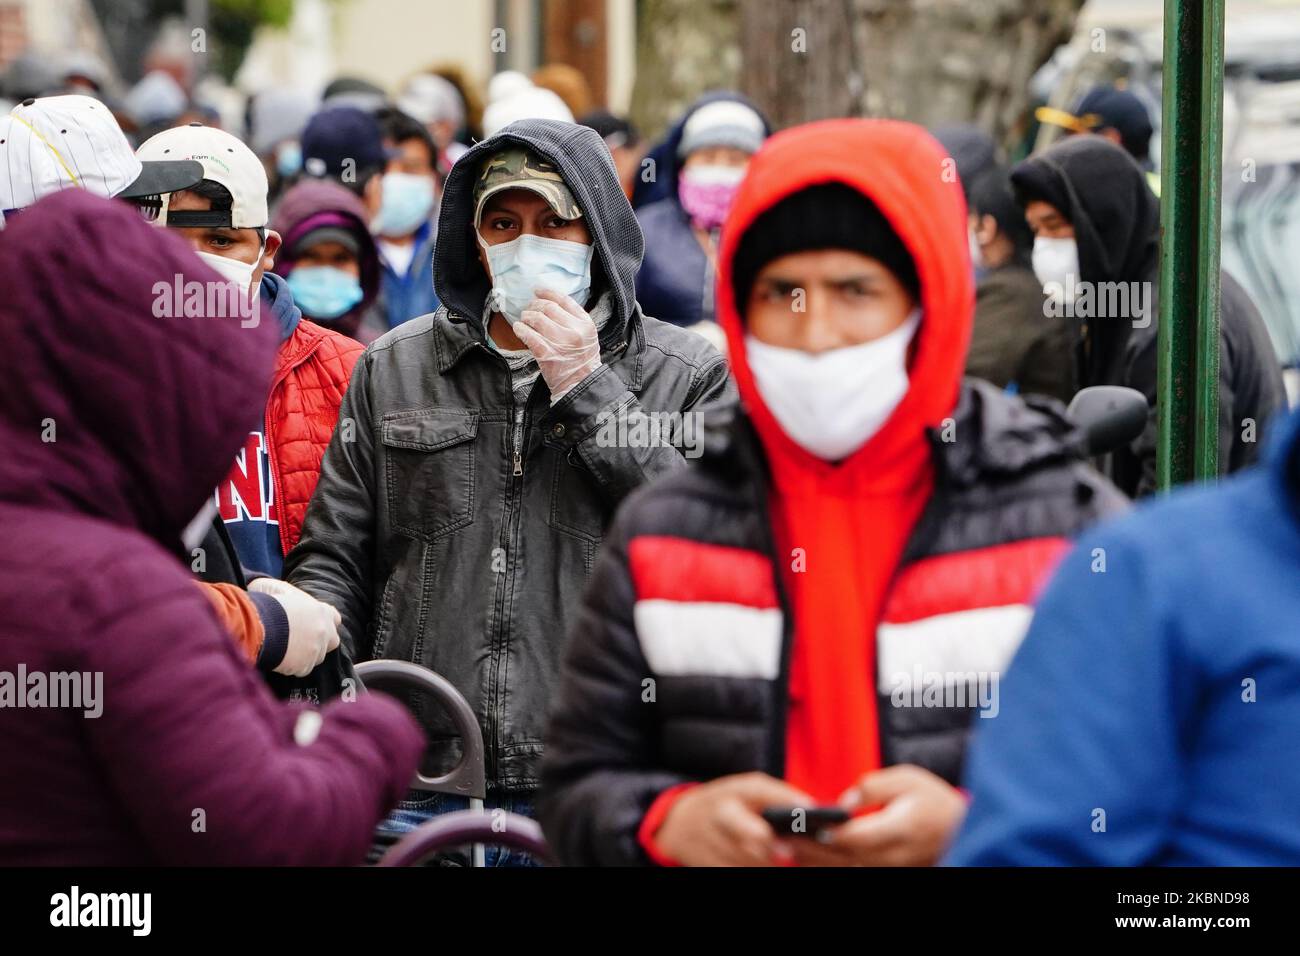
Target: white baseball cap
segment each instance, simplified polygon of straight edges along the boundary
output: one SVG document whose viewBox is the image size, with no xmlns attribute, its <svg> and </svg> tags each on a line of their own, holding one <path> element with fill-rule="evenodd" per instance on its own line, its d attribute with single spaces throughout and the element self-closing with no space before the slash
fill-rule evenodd
<svg viewBox="0 0 1300 956">
<path fill-rule="evenodd" d="M 198 162 L 203 170 L 200 178 L 219 183 L 230 192 L 233 202 L 229 210 L 169 212 L 168 197 L 164 196 L 160 222 L 168 226 L 251 228 L 265 227 L 269 220 L 267 198 L 269 187 L 264 166 L 248 146 L 232 134 L 197 122 L 161 131 L 142 144 L 136 155 L 143 162 L 186 160 Z"/>
<path fill-rule="evenodd" d="M 513 122 L 524 119 L 544 119 L 573 123 L 574 117 L 562 98 L 552 91 L 541 87 L 530 86 L 491 103 L 485 108 L 482 119 L 483 134 L 485 139 L 494 135 Z"/>
<path fill-rule="evenodd" d="M 27 98 L 0 119 L 0 213 L 29 206 L 43 197 L 66 188 L 82 188 L 106 198 L 116 197 L 127 199 L 160 194 L 190 187 L 203 177 L 202 165 L 188 161 L 143 162 L 135 155 L 107 105 L 84 94 Z"/>
<path fill-rule="evenodd" d="M 433 74 L 417 74 L 408 80 L 396 102 L 398 109 L 425 125 L 438 121 L 449 121 L 458 127 L 464 123 L 464 105 L 459 92 L 453 84 L 441 76 Z"/>
</svg>

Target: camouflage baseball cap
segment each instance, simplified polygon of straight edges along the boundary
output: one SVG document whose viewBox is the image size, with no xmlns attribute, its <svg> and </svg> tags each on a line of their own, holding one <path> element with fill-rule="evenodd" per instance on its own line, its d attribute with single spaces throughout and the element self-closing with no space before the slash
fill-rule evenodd
<svg viewBox="0 0 1300 956">
<path fill-rule="evenodd" d="M 528 189 L 543 197 L 560 217 L 570 220 L 580 218 L 583 214 L 576 200 L 555 165 L 522 146 L 511 146 L 496 153 L 485 162 L 475 186 L 475 204 L 474 225 L 479 225 L 484 205 L 491 196 L 504 190 L 517 188 Z"/>
</svg>

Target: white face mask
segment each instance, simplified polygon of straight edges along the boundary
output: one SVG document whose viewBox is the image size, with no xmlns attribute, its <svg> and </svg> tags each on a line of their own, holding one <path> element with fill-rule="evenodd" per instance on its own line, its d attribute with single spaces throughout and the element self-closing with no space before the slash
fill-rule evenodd
<svg viewBox="0 0 1300 956">
<path fill-rule="evenodd" d="M 884 425 L 908 391 L 907 349 L 921 321 L 919 307 L 895 330 L 882 337 L 862 344 L 831 350 L 818 354 L 770 345 L 746 335 L 747 361 L 763 400 L 787 435 L 811 454 L 829 461 L 840 461 L 866 443 Z"/>
<path fill-rule="evenodd" d="M 524 235 L 505 243 L 489 245 L 476 233 L 480 245 L 486 254 L 493 286 L 493 309 L 500 312 L 512 326 L 519 320 L 520 314 L 535 297 L 535 289 L 542 288 L 568 295 L 580 306 L 585 306 L 590 292 L 592 259 L 595 245 L 529 235 Z"/>
<path fill-rule="evenodd" d="M 700 186 L 738 186 L 745 176 L 747 169 L 745 165 L 706 164 L 692 166 L 681 171 L 681 176 Z"/>
<path fill-rule="evenodd" d="M 1076 286 L 1080 280 L 1077 242 L 1074 238 L 1055 238 L 1037 237 L 1034 241 L 1032 253 L 1032 268 L 1039 282 L 1045 287 L 1050 283 L 1059 283 L 1063 288 Z"/>
<path fill-rule="evenodd" d="M 247 263 L 220 255 L 204 252 L 197 252 L 198 257 L 220 275 L 225 280 L 236 284 L 245 291 L 246 298 L 252 296 L 252 283 L 257 264 L 261 262 L 264 246 L 259 248 L 258 254 L 252 265 Z"/>
</svg>

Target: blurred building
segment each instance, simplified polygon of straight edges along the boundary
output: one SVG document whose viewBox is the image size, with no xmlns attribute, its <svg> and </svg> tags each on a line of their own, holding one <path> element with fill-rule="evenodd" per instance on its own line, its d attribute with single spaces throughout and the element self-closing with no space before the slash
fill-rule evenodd
<svg viewBox="0 0 1300 956">
<path fill-rule="evenodd" d="M 635 0 L 424 0 L 418 4 L 405 0 L 296 0 L 291 25 L 285 30 L 260 29 L 239 73 L 238 86 L 250 92 L 278 83 L 319 90 L 333 77 L 346 74 L 366 78 L 392 91 L 410 75 L 435 64 L 457 63 L 467 76 L 483 85 L 496 71 L 512 69 L 530 73 L 545 62 L 563 62 L 581 70 L 596 100 L 622 112 L 629 104 L 635 71 Z"/>
<path fill-rule="evenodd" d="M 100 23 L 89 0 L 0 0 L 0 75 L 15 60 L 25 54 L 35 54 L 48 61 L 53 69 L 56 63 L 74 51 L 93 53 L 105 67 L 112 71 L 112 61 Z"/>
</svg>

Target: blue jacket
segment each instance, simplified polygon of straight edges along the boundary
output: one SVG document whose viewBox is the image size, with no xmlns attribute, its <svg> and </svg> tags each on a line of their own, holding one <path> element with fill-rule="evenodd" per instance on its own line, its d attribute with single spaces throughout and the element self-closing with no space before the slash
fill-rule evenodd
<svg viewBox="0 0 1300 956">
<path fill-rule="evenodd" d="M 691 227 L 688 215 L 674 196 L 654 202 L 635 211 L 645 237 L 645 255 L 636 279 L 636 296 L 645 314 L 677 326 L 687 326 L 713 317 L 714 271 Z"/>
<path fill-rule="evenodd" d="M 424 224 L 416 234 L 414 255 L 406 275 L 398 275 L 381 254 L 381 300 L 388 329 L 393 328 L 413 318 L 436 311 L 439 305 L 433 282 L 433 253 L 436 237 L 436 228 L 431 224 Z"/>
<path fill-rule="evenodd" d="M 1084 537 L 1056 574 L 1001 688 L 999 716 L 979 723 L 964 780 L 974 802 L 946 862 L 957 865 L 1300 864 L 1300 518 L 1300 415 L 1278 421 L 1263 464 L 1213 486 L 1178 491 Z"/>
</svg>

